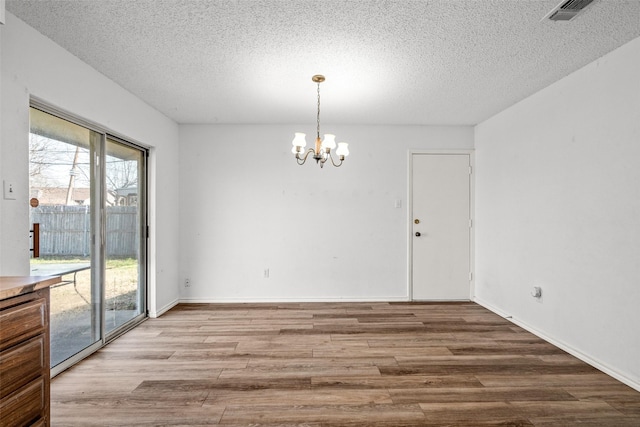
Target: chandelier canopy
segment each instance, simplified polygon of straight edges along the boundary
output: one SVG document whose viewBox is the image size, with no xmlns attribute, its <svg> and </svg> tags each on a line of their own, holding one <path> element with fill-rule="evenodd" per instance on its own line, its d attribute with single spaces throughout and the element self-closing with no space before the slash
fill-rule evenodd
<svg viewBox="0 0 640 427">
<path fill-rule="evenodd" d="M 337 167 L 341 166 L 344 160 L 349 153 L 348 144 L 344 142 L 339 142 L 336 149 L 335 135 L 331 134 L 325 134 L 323 139 L 320 138 L 320 83 L 325 81 L 324 75 L 314 75 L 311 80 L 317 84 L 317 128 L 315 145 L 302 154 L 306 145 L 306 133 L 296 132 L 292 143 L 293 147 L 292 152 L 295 156 L 296 160 L 299 165 L 303 165 L 310 154 L 322 168 L 325 162 L 330 159 L 333 166 Z M 339 163 L 335 162 L 331 152 L 335 149 L 335 153 L 338 157 Z"/>
</svg>

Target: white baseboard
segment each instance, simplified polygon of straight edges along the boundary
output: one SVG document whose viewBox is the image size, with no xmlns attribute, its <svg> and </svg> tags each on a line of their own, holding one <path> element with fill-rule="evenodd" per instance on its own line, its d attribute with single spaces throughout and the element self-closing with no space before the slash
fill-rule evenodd
<svg viewBox="0 0 640 427">
<path fill-rule="evenodd" d="M 563 350 L 575 357 L 636 390 L 640 392 L 640 383 L 635 381 L 623 374 L 601 362 L 585 354 L 566 343 L 555 338 L 551 337 L 531 326 L 514 318 L 510 315 L 475 296 L 474 301 L 480 305 L 533 334 Z"/>
<path fill-rule="evenodd" d="M 149 311 L 149 317 L 151 318 L 155 318 L 159 317 L 166 312 L 181 302 L 177 299 L 167 304 L 158 310 L 154 311 Z"/>
<path fill-rule="evenodd" d="M 212 298 L 180 298 L 179 303 L 291 303 L 314 302 L 399 302 L 406 302 L 411 301 L 406 297 L 402 297 L 360 298 L 355 297 L 353 298 Z"/>
</svg>

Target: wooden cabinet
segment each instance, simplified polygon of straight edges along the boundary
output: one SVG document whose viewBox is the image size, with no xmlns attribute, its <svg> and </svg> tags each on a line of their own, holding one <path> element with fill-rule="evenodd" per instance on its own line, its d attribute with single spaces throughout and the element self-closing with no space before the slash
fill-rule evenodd
<svg viewBox="0 0 640 427">
<path fill-rule="evenodd" d="M 0 301 L 0 427 L 38 425 L 48 426 L 50 417 L 50 359 L 49 328 L 49 286 L 38 288 L 32 283 L 28 286 L 22 286 L 18 292 L 11 292 L 9 297 L 4 296 Z M 1 278 L 4 283 L 0 283 L 0 297 L 7 288 L 5 278 Z"/>
</svg>

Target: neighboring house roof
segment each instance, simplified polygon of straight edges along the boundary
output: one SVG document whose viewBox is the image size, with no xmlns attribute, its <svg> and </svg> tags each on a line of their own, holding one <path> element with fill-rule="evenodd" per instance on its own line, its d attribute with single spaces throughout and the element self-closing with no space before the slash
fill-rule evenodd
<svg viewBox="0 0 640 427">
<path fill-rule="evenodd" d="M 39 205 L 66 205 L 68 188 L 64 187 L 31 187 L 30 197 L 39 199 Z M 90 188 L 72 188 L 72 195 L 71 199 L 74 204 L 82 205 L 83 204 L 89 204 L 90 196 Z"/>
<path fill-rule="evenodd" d="M 30 198 L 37 198 L 40 205 L 66 205 L 68 188 L 64 187 L 32 187 L 31 190 Z M 107 195 L 107 205 L 130 205 L 132 201 L 128 200 L 122 202 L 121 199 L 137 195 L 137 187 L 130 187 L 128 188 L 120 189 L 113 191 L 109 191 Z M 73 205 L 90 205 L 90 188 L 73 188 L 71 200 Z"/>
</svg>

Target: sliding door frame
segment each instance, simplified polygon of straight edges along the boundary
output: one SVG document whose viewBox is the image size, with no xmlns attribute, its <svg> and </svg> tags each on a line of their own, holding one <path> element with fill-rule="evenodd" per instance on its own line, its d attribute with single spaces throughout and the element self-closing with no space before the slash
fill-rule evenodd
<svg viewBox="0 0 640 427">
<path fill-rule="evenodd" d="M 111 132 L 106 132 L 103 148 L 106 148 L 107 141 L 110 140 L 119 144 L 141 151 L 142 155 L 142 174 L 139 175 L 142 182 L 138 184 L 138 199 L 139 215 L 143 219 L 139 225 L 138 231 L 140 236 L 139 247 L 139 255 L 138 260 L 140 267 L 138 280 L 146 285 L 140 291 L 137 302 L 141 308 L 140 313 L 125 323 L 106 333 L 105 310 L 103 306 L 102 311 L 102 325 L 105 344 L 110 342 L 127 331 L 131 329 L 148 317 L 148 242 L 149 238 L 148 231 L 148 225 L 149 221 L 148 214 L 148 168 L 149 150 L 127 140 L 115 135 Z M 102 189 L 103 202 L 101 206 L 102 213 L 103 237 L 102 241 L 106 244 L 106 212 L 104 200 L 106 199 L 106 187 Z M 102 262 L 106 264 L 106 246 L 102 250 L 103 257 Z M 102 301 L 105 302 L 105 286 L 102 286 L 102 293 L 103 291 Z M 106 165 L 103 161 L 103 167 L 106 169 Z M 106 176 L 106 170 L 105 171 L 102 176 Z M 105 279 L 103 275 L 102 283 Z M 104 268 L 101 272 L 104 274 Z"/>
<path fill-rule="evenodd" d="M 149 148 L 129 138 L 93 122 L 58 108 L 37 97 L 30 96 L 30 107 L 86 128 L 101 135 L 97 145 L 97 153 L 92 150 L 93 163 L 97 165 L 95 173 L 99 179 L 95 180 L 98 189 L 91 191 L 92 215 L 91 213 L 92 235 L 96 237 L 92 243 L 91 268 L 91 286 L 96 286 L 100 299 L 97 307 L 93 307 L 94 316 L 98 316 L 99 323 L 94 331 L 99 337 L 96 342 L 50 369 L 52 378 L 98 350 L 119 336 L 148 318 L 148 298 L 149 292 L 148 271 L 149 267 L 148 256 L 149 233 L 148 202 L 148 176 Z M 105 323 L 105 293 L 106 231 L 106 186 L 104 181 L 106 174 L 106 147 L 108 139 L 141 151 L 143 164 L 143 172 L 141 176 L 144 182 L 138 185 L 138 203 L 141 221 L 139 231 L 140 235 L 139 252 L 139 279 L 143 284 L 139 289 L 138 305 L 140 303 L 140 313 L 124 324 L 111 331 L 107 335 Z"/>
</svg>

